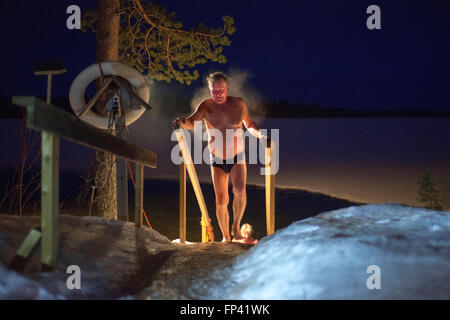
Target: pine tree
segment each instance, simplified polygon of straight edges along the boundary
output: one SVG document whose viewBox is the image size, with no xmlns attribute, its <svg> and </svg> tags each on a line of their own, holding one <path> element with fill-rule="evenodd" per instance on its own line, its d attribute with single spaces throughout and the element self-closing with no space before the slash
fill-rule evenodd
<svg viewBox="0 0 450 320">
<path fill-rule="evenodd" d="M 434 183 L 428 170 L 426 170 L 423 175 L 418 178 L 418 195 L 417 200 L 425 205 L 427 208 L 435 210 L 444 210 L 445 208 L 443 201 L 440 198 L 438 190 L 435 187 Z"/>
<path fill-rule="evenodd" d="M 198 71 L 193 68 L 197 65 L 211 61 L 225 64 L 226 59 L 223 53 L 223 47 L 232 44 L 228 36 L 235 32 L 233 17 L 223 16 L 223 28 L 210 28 L 202 24 L 188 30 L 183 29 L 183 24 L 175 19 L 175 13 L 168 12 L 166 8 L 151 2 L 142 0 L 98 0 L 96 9 L 85 11 L 82 23 L 82 31 L 91 31 L 96 33 L 97 45 L 97 62 L 108 61 L 118 61 L 132 66 L 152 79 L 157 81 L 164 80 L 168 82 L 174 79 L 180 83 L 188 85 L 199 77 Z M 96 214 L 113 219 L 117 219 L 116 177 L 115 158 L 113 154 L 97 151 L 95 157 L 95 167 L 88 170 L 94 172 L 95 178 L 91 175 L 87 177 L 88 184 L 95 184 L 95 202 Z M 100 100 L 93 110 L 100 114 L 105 114 L 105 101 Z"/>
<path fill-rule="evenodd" d="M 229 16 L 222 16 L 223 26 L 218 28 L 210 28 L 201 23 L 196 27 L 185 30 L 182 23 L 174 18 L 176 14 L 157 4 L 142 0 L 98 0 L 99 5 L 103 2 L 118 2 L 113 7 L 117 8 L 115 16 L 120 18 L 118 33 L 118 55 L 119 61 L 134 67 L 152 79 L 169 81 L 173 79 L 183 84 L 189 84 L 194 80 L 198 79 L 199 75 L 198 71 L 193 68 L 197 65 L 209 62 L 226 63 L 227 60 L 223 53 L 223 47 L 232 45 L 228 36 L 235 32 L 234 19 Z M 99 22 L 103 13 L 98 10 L 90 10 L 85 13 L 82 24 L 82 31 L 90 30 L 97 33 L 101 32 Z M 105 33 L 101 37 L 106 37 Z"/>
</svg>

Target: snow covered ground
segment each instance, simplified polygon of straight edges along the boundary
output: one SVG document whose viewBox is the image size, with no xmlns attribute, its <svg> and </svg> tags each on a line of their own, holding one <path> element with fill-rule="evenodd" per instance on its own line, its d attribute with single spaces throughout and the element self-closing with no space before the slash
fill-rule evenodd
<svg viewBox="0 0 450 320">
<path fill-rule="evenodd" d="M 0 299 L 108 299 L 115 298 L 133 291 L 138 285 L 133 280 L 139 280 L 145 284 L 139 277 L 145 278 L 152 269 L 149 260 L 156 261 L 161 253 L 175 250 L 176 245 L 172 244 L 169 239 L 156 232 L 145 227 L 136 231 L 133 223 L 110 220 L 98 217 L 82 217 L 62 215 L 59 218 L 59 232 L 58 265 L 56 271 L 44 273 L 36 272 L 39 268 L 40 252 L 34 253 L 23 273 L 17 273 L 6 268 L 4 264 L 0 263 Z M 40 217 L 23 217 L 0 215 L 0 254 L 1 262 L 9 261 L 30 229 L 40 225 Z M 81 270 L 81 290 L 69 290 L 66 283 L 69 275 L 66 271 L 69 265 L 78 265 Z M 143 266 L 148 267 L 144 271 Z"/>
<path fill-rule="evenodd" d="M 450 212 L 442 212 L 394 204 L 357 206 L 323 213 L 311 218 L 295 222 L 271 236 L 264 238 L 252 248 L 241 252 L 233 259 L 230 253 L 227 262 L 197 276 L 189 271 L 194 267 L 186 259 L 199 262 L 203 260 L 210 264 L 216 254 L 234 250 L 234 244 L 194 245 L 185 246 L 173 243 L 156 232 L 145 228 L 138 238 L 132 224 L 119 222 L 103 223 L 100 218 L 88 218 L 69 217 L 63 218 L 72 225 L 71 236 L 72 252 L 66 244 L 61 259 L 64 263 L 81 261 L 83 273 L 82 288 L 79 293 L 69 292 L 66 286 L 67 274 L 61 271 L 42 274 L 19 274 L 9 270 L 0 263 L 0 299 L 44 299 L 99 298 L 112 286 L 107 282 L 124 273 L 132 274 L 130 268 L 147 268 L 157 264 L 167 268 L 175 264 L 178 269 L 166 269 L 161 277 L 153 275 L 147 286 L 136 292 L 124 293 L 115 298 L 160 299 L 327 299 L 450 299 Z M 100 237 L 104 232 L 116 239 L 101 256 L 97 255 L 96 242 L 82 243 L 84 238 Z M 184 251 L 184 255 L 176 263 L 160 264 L 161 254 Z M 147 257 L 144 262 L 135 259 L 137 238 L 142 245 L 141 250 L 154 254 Z M 7 239 L 0 229 L 0 244 L 4 244 Z M 370 271 L 369 265 L 379 267 L 379 273 Z M 368 285 L 379 284 L 379 288 L 369 289 Z M 76 229 L 87 224 L 89 229 Z"/>
<path fill-rule="evenodd" d="M 450 299 L 450 212 L 441 212 L 393 204 L 357 206 L 324 213 L 293 224 L 269 237 L 264 238 L 259 244 L 237 258 L 231 267 L 216 271 L 209 280 L 196 282 L 191 288 L 192 294 L 203 298 L 224 299 L 432 299 Z M 380 268 L 380 289 L 368 289 L 367 280 L 374 272 L 367 273 L 367 268 L 374 264 Z"/>
</svg>

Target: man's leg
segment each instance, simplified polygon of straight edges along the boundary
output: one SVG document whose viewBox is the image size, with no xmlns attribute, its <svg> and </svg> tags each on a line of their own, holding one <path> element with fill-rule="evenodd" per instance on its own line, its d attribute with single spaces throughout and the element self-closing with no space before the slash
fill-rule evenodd
<svg viewBox="0 0 450 320">
<path fill-rule="evenodd" d="M 230 172 L 230 176 L 233 188 L 233 220 L 232 233 L 237 241 L 238 240 L 243 238 L 240 232 L 240 226 L 241 222 L 245 209 L 247 200 L 246 193 L 246 185 L 247 171 L 246 164 L 235 164 Z"/>
<path fill-rule="evenodd" d="M 223 237 L 223 241 L 232 241 L 229 233 L 229 220 L 228 205 L 229 201 L 228 190 L 229 174 L 225 173 L 222 169 L 217 167 L 211 166 L 211 171 L 214 189 L 215 193 L 216 205 L 216 214 L 218 221 Z"/>
</svg>

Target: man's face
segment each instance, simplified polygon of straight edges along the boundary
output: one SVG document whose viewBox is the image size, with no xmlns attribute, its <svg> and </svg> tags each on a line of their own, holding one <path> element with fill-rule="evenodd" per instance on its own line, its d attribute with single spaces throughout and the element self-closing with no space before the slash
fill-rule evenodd
<svg viewBox="0 0 450 320">
<path fill-rule="evenodd" d="M 228 93 L 228 85 L 225 81 L 221 80 L 219 81 L 213 81 L 210 88 L 211 96 L 214 102 L 218 104 L 222 104 L 226 102 L 226 100 Z"/>
</svg>

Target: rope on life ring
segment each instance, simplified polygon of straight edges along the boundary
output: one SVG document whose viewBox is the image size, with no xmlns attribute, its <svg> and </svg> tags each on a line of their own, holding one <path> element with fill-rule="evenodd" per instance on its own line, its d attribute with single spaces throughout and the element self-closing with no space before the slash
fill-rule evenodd
<svg viewBox="0 0 450 320">
<path fill-rule="evenodd" d="M 100 64 L 96 63 L 86 68 L 76 77 L 72 83 L 69 94 L 70 105 L 77 116 L 83 111 L 86 105 L 85 94 L 86 89 L 90 83 L 103 75 L 105 77 L 112 75 L 124 78 L 131 83 L 134 92 L 146 102 L 149 102 L 150 92 L 150 88 L 144 76 L 135 69 L 127 65 L 117 62 L 106 61 Z M 108 129 L 108 117 L 102 116 L 89 109 L 83 116 L 78 118 L 98 128 L 104 129 Z M 134 122 L 145 112 L 145 108 L 135 99 L 132 99 L 132 108 L 125 111 L 126 127 Z"/>
</svg>

